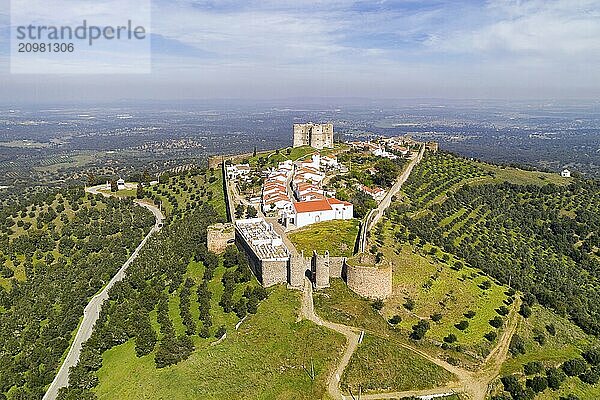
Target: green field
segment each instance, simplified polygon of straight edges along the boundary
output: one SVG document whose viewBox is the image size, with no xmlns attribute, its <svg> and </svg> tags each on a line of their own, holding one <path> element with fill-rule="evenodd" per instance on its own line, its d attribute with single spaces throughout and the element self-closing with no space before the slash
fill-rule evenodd
<svg viewBox="0 0 600 400">
<path fill-rule="evenodd" d="M 557 173 L 551 173 L 535 171 L 529 171 L 511 167 L 500 166 L 478 162 L 473 162 L 473 164 L 493 174 L 492 182 L 497 183 L 501 183 L 505 181 L 520 185 L 526 185 L 530 184 L 535 185 L 543 185 L 551 183 L 558 185 L 566 185 L 572 182 L 573 178 L 563 178 Z M 485 183 L 489 183 L 491 180 L 486 180 Z"/>
<path fill-rule="evenodd" d="M 581 358 L 581 352 L 587 349 L 600 346 L 600 340 L 593 336 L 585 334 L 582 330 L 567 319 L 556 314 L 538 305 L 534 305 L 530 318 L 521 319 L 516 334 L 524 340 L 525 346 L 525 354 L 520 354 L 509 358 L 503 365 L 501 371 L 501 376 L 515 374 L 523 384 L 525 380 L 524 371 L 524 365 L 531 362 L 541 362 L 544 367 L 558 367 L 565 361 L 576 358 Z M 583 382 L 577 377 L 568 377 L 560 386 L 558 390 L 547 389 L 536 396 L 535 400 L 549 400 L 573 394 L 582 399 L 595 399 L 600 398 L 600 385 L 591 385 Z M 541 333 L 546 340 L 542 344 L 533 339 Z M 549 325 L 555 326 L 555 335 L 550 334 L 545 327 Z M 497 389 L 502 386 L 500 382 L 496 381 L 495 385 Z"/>
<path fill-rule="evenodd" d="M 408 330 L 421 319 L 428 319 L 435 314 L 441 314 L 441 320 L 432 324 L 427 336 L 431 339 L 441 342 L 445 336 L 451 333 L 457 337 L 456 344 L 485 357 L 494 343 L 484 339 L 484 334 L 494 330 L 489 324 L 489 320 L 497 316 L 496 309 L 503 305 L 508 296 L 504 294 L 505 288 L 494 283 L 488 278 L 479 274 L 475 269 L 465 267 L 458 271 L 451 268 L 455 259 L 445 262 L 439 257 L 421 254 L 409 245 L 403 245 L 399 251 L 395 251 L 388 247 L 384 248 L 384 252 L 393 263 L 393 278 L 394 294 L 386 302 L 383 313 L 388 319 L 395 315 L 400 315 L 403 321 L 397 326 Z M 463 320 L 468 320 L 469 326 L 464 332 L 453 326 Z M 414 302 L 414 308 L 410 311 L 404 305 L 409 298 Z M 480 286 L 484 281 L 491 281 L 491 287 L 484 291 Z M 473 310 L 476 315 L 467 319 L 464 314 Z"/>
<path fill-rule="evenodd" d="M 518 327 L 517 334 L 525 340 L 526 353 L 509 359 L 503 364 L 502 373 L 507 374 L 522 371 L 522 365 L 532 361 L 541 361 L 548 365 L 555 366 L 569 359 L 578 357 L 583 349 L 600 345 L 600 340 L 592 336 L 585 334 L 582 330 L 567 319 L 559 316 L 543 307 L 537 305 L 532 308 L 532 316 L 521 320 Z M 543 332 L 547 341 L 542 346 L 534 340 L 535 332 Z M 550 335 L 545 327 L 550 324 L 555 325 L 556 335 Z"/>
<path fill-rule="evenodd" d="M 315 249 L 320 255 L 329 250 L 330 256 L 341 257 L 339 256 L 348 257 L 352 255 L 358 232 L 359 220 L 336 220 L 317 223 L 294 231 L 288 235 L 298 251 L 304 251 L 304 255 L 310 255 Z"/>
<path fill-rule="evenodd" d="M 347 392 L 349 387 L 355 394 L 360 384 L 364 392 L 382 392 L 414 390 L 426 389 L 444 385 L 456 379 L 451 373 L 409 350 L 381 337 L 367 334 L 353 356 L 341 379 L 341 388 Z"/>
<path fill-rule="evenodd" d="M 341 279 L 331 279 L 331 287 L 314 292 L 314 299 L 315 311 L 322 317 L 330 321 L 359 328 L 365 331 L 365 337 L 373 336 L 385 341 L 390 348 L 390 358 L 393 354 L 403 350 L 392 350 L 397 348 L 397 344 L 408 344 L 439 358 L 445 358 L 449 353 L 444 352 L 437 346 L 433 345 L 427 341 L 416 342 L 409 339 L 409 331 L 399 328 L 395 328 L 388 323 L 381 314 L 372 307 L 372 303 L 351 291 Z M 408 368 L 404 371 L 406 380 L 416 382 L 422 378 L 418 370 Z M 381 369 L 385 364 L 390 370 L 389 374 L 393 374 L 392 369 L 399 368 L 397 364 L 381 363 Z M 415 363 L 427 362 L 416 354 L 411 353 Z M 370 357 L 374 358 L 373 362 L 379 364 L 377 358 L 381 355 L 374 349 Z M 385 373 L 383 371 L 377 380 L 384 378 Z M 461 356 L 455 352 L 449 352 L 453 356 Z M 434 385 L 432 380 L 430 385 Z"/>
<path fill-rule="evenodd" d="M 321 290 L 314 293 L 314 303 L 316 312 L 325 319 L 334 322 L 365 329 L 369 332 L 385 336 L 390 331 L 388 323 L 384 320 L 382 316 L 372 308 L 367 300 L 362 298 L 350 290 L 344 282 L 340 279 L 331 279 L 329 288 Z"/>
<path fill-rule="evenodd" d="M 324 397 L 326 378 L 342 351 L 344 340 L 342 336 L 306 321 L 296 322 L 300 294 L 278 286 L 260 306 L 257 314 L 248 318 L 237 331 L 229 331 L 227 339 L 217 346 L 211 346 L 205 341 L 196 340 L 196 351 L 186 360 L 168 368 L 156 369 L 152 355 L 136 358 L 132 340 L 104 353 L 102 368 L 97 372 L 100 382 L 95 391 L 99 399 L 250 399 L 319 399 Z M 311 380 L 303 368 L 303 364 L 309 366 L 312 359 L 316 373 L 315 381 Z"/>
<path fill-rule="evenodd" d="M 211 204 L 220 215 L 225 218 L 226 214 L 223 190 L 222 172 L 220 168 L 215 170 L 206 170 L 191 172 L 187 172 L 180 175 L 170 176 L 167 181 L 158 184 L 145 189 L 145 196 L 150 199 L 162 202 L 163 212 L 168 216 L 182 215 L 191 209 L 200 206 L 205 202 Z"/>
</svg>

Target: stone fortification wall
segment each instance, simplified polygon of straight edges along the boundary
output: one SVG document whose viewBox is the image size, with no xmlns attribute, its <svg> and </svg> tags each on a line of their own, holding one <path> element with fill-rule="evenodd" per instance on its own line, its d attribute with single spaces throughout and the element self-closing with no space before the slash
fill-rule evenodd
<svg viewBox="0 0 600 400">
<path fill-rule="evenodd" d="M 329 287 L 330 270 L 329 263 L 329 253 L 326 251 L 324 256 L 319 255 L 315 252 L 313 253 L 314 271 L 314 280 L 316 289 L 320 289 L 324 288 Z"/>
<path fill-rule="evenodd" d="M 305 258 L 303 255 L 294 255 L 290 257 L 288 273 L 288 283 L 291 287 L 298 288 L 302 288 L 304 283 L 305 274 L 307 270 L 310 270 L 310 259 Z"/>
<path fill-rule="evenodd" d="M 261 282 L 264 287 L 269 287 L 274 285 L 283 283 L 287 283 L 288 273 L 287 275 L 288 267 L 288 261 L 279 261 L 263 260 L 260 267 L 261 269 L 262 280 Z"/>
<path fill-rule="evenodd" d="M 213 252 L 219 254 L 223 253 L 228 245 L 233 244 L 235 239 L 235 230 L 234 225 L 230 223 L 224 224 L 217 224 L 209 226 L 207 230 L 207 244 L 208 250 Z"/>
<path fill-rule="evenodd" d="M 346 258 L 344 257 L 329 257 L 329 276 L 332 278 L 343 278 L 345 274 L 343 271 L 344 271 L 344 265 Z"/>
</svg>

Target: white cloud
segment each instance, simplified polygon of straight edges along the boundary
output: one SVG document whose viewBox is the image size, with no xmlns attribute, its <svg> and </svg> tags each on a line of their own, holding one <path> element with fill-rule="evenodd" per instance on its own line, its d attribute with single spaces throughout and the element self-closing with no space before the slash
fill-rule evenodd
<svg viewBox="0 0 600 400">
<path fill-rule="evenodd" d="M 596 58 L 600 57 L 600 13 L 598 1 L 580 0 L 531 1 L 497 0 L 489 3 L 485 11 L 487 23 L 475 29 L 466 29 L 453 32 L 443 41 L 437 36 L 428 43 L 432 49 L 459 53 L 468 53 L 485 55 L 494 54 L 516 57 L 529 56 L 550 61 L 560 61 L 567 57 L 580 57 L 584 59 Z"/>
</svg>

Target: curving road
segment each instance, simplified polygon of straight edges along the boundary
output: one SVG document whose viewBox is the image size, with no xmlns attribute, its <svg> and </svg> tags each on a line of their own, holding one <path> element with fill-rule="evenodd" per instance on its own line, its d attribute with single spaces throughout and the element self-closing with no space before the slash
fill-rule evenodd
<svg viewBox="0 0 600 400">
<path fill-rule="evenodd" d="M 108 291 L 113 287 L 115 283 L 122 280 L 125 276 L 126 270 L 137 257 L 140 251 L 150 236 L 161 229 L 164 217 L 160 210 L 152 204 L 138 200 L 134 200 L 137 204 L 150 210 L 155 215 L 155 224 L 153 227 L 127 260 L 104 288 L 92 298 L 84 310 L 83 320 L 80 325 L 66 357 L 57 374 L 44 395 L 43 400 L 52 400 L 56 399 L 59 389 L 68 385 L 68 381 L 69 369 L 78 363 L 83 343 L 87 341 L 91 335 L 95 324 L 98 318 L 102 305 L 108 298 Z M 97 191 L 103 186 L 97 186 L 90 188 L 86 188 L 86 192 L 93 194 L 103 194 L 106 198 L 110 195 Z"/>
</svg>

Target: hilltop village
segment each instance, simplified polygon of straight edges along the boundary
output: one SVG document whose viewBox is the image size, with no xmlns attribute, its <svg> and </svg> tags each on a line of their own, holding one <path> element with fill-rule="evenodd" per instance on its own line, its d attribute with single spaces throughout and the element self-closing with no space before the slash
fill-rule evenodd
<svg viewBox="0 0 600 400">
<path fill-rule="evenodd" d="M 404 164 L 410 163 L 420 157 L 425 147 L 437 152 L 437 143 L 422 144 L 403 137 L 364 142 L 334 143 L 334 129 L 332 124 L 305 123 L 293 125 L 293 147 L 263 155 L 256 154 L 244 159 L 232 158 L 223 162 L 228 205 L 233 222 L 210 227 L 208 233 L 208 250 L 223 252 L 228 244 L 235 243 L 246 252 L 253 272 L 264 287 L 285 283 L 292 288 L 302 288 L 305 276 L 309 277 L 316 289 L 328 287 L 330 278 L 342 278 L 352 290 L 364 297 L 384 299 L 392 293 L 392 269 L 390 263 L 365 252 L 366 240 L 365 231 L 372 227 L 381 213 L 375 211 L 385 209 L 385 198 L 389 203 Z M 332 248 L 320 252 L 314 249 L 298 250 L 288 236 L 302 229 L 325 221 L 357 221 L 360 230 L 354 243 L 350 243 L 353 258 L 331 254 L 336 244 L 332 243 Z"/>
</svg>

